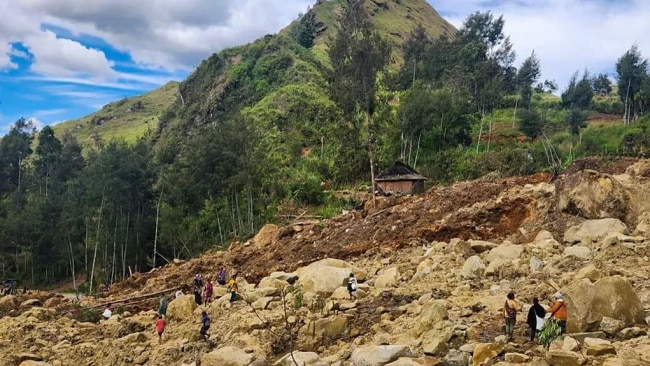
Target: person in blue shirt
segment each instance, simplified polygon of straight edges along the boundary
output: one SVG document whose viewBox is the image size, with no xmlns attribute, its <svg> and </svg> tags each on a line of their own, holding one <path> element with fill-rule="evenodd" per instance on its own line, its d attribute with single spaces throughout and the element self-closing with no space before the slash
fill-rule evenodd
<svg viewBox="0 0 650 366">
<path fill-rule="evenodd" d="M 206 311 L 203 311 L 202 314 L 202 320 L 201 318 L 202 326 L 200 332 L 201 337 L 207 340 L 210 336 L 206 333 L 210 328 L 210 326 L 211 320 Z"/>
</svg>

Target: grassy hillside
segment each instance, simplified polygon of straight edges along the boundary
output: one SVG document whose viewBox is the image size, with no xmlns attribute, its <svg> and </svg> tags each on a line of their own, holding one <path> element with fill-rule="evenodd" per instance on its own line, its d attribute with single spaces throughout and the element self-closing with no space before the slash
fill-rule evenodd
<svg viewBox="0 0 650 366">
<path fill-rule="evenodd" d="M 144 135 L 150 130 L 154 131 L 158 128 L 159 117 L 175 100 L 178 96 L 178 82 L 172 81 L 159 88 L 140 96 L 124 99 L 107 104 L 100 110 L 94 113 L 76 120 L 66 121 L 53 126 L 56 135 L 60 137 L 69 132 L 76 136 L 80 144 L 85 147 L 93 145 L 95 139 L 100 138 L 105 142 L 115 139 L 121 139 L 131 143 Z"/>
<path fill-rule="evenodd" d="M 452 25 L 439 15 L 435 9 L 426 1 L 418 0 L 366 0 L 365 5 L 373 19 L 376 27 L 383 36 L 391 42 L 395 49 L 400 49 L 402 45 L 407 39 L 411 32 L 421 25 L 425 28 L 430 36 L 435 37 L 445 34 L 452 36 L 456 30 Z M 321 61 L 327 61 L 327 42 L 332 35 L 335 27 L 337 14 L 339 14 L 342 4 L 340 0 L 322 1 L 314 6 L 311 10 L 315 13 L 318 24 L 318 33 L 315 38 L 313 51 Z M 393 52 L 394 63 L 399 63 L 402 59 L 400 52 Z M 294 22 L 282 31 L 281 34 L 288 34 L 295 23 Z"/>
</svg>

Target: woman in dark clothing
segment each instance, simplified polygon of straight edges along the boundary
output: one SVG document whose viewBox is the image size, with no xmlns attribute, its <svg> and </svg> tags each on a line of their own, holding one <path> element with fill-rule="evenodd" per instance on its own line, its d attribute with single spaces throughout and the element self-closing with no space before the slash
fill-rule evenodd
<svg viewBox="0 0 650 366">
<path fill-rule="evenodd" d="M 530 339 L 533 343 L 537 331 L 540 330 L 546 313 L 544 308 L 539 304 L 538 298 L 533 298 L 533 304 L 528 313 L 527 319 L 527 323 L 530 328 Z M 541 324 L 538 324 L 538 319 L 536 318 L 541 318 Z"/>
</svg>

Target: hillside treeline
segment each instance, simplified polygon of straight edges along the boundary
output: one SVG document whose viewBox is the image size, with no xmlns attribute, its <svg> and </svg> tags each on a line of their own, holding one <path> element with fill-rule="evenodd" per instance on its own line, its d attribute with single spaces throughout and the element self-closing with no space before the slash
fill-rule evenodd
<svg viewBox="0 0 650 366">
<path fill-rule="evenodd" d="M 180 86 L 178 101 L 162 116 L 159 129 L 134 145 L 118 142 L 99 143 L 83 154 L 73 135 L 55 136 L 49 126 L 37 133 L 27 120 L 18 120 L 0 142 L 0 267 L 3 278 L 15 277 L 34 285 L 46 285 L 81 274 L 87 278 L 83 289 L 89 290 L 175 259 L 192 257 L 207 249 L 226 246 L 232 239 L 247 240 L 263 223 L 302 213 L 326 217 L 361 203 L 339 201 L 325 188 L 369 186 L 371 169 L 374 174 L 398 159 L 405 161 L 439 184 L 491 174 L 501 176 L 560 169 L 578 157 L 599 154 L 642 156 L 650 143 L 647 131 L 650 88 L 648 66 L 637 47 L 633 47 L 616 62 L 616 86 L 606 76 L 578 70 L 558 99 L 551 94 L 558 88 L 554 81 L 540 81 L 542 61 L 533 53 L 517 66 L 512 44 L 503 31 L 505 20 L 490 13 L 471 14 L 456 33 L 432 39 L 423 28 L 416 29 L 402 49 L 396 49 L 379 35 L 366 11 L 356 1 L 348 1 L 329 44 L 326 60 L 311 51 L 318 27 L 311 11 L 299 18 L 288 35 L 266 36 L 250 44 L 221 51 L 207 58 Z M 617 115 L 624 123 L 593 129 L 586 127 L 594 114 Z M 400 52 L 399 63 L 389 56 Z"/>
</svg>

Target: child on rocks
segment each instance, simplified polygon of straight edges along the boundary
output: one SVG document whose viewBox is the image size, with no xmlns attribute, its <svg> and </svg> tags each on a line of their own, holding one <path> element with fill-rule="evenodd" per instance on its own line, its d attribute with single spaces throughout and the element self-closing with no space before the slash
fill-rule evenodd
<svg viewBox="0 0 650 366">
<path fill-rule="evenodd" d="M 163 315 L 159 315 L 157 320 L 156 323 L 156 330 L 158 334 L 159 338 L 159 344 L 162 344 L 162 337 L 165 330 L 166 322 Z"/>
</svg>

